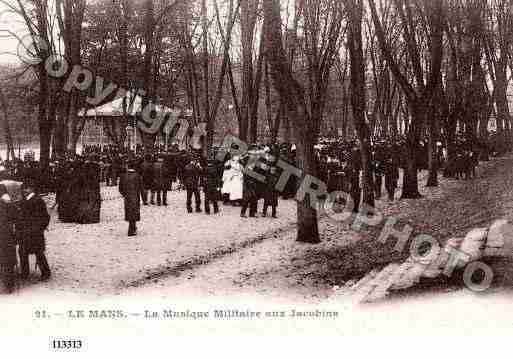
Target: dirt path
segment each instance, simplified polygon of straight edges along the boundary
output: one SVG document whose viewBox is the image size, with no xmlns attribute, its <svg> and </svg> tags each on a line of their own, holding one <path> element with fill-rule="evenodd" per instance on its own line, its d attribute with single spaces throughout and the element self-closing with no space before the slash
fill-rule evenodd
<svg viewBox="0 0 513 359">
<path fill-rule="evenodd" d="M 164 273 L 170 274 L 188 269 L 261 241 L 266 235 L 288 228 L 295 223 L 295 205 L 290 201 L 284 202 L 281 207 L 279 218 L 239 218 L 240 207 L 223 206 L 220 214 L 208 215 L 201 213 L 187 214 L 185 207 L 185 191 L 175 191 L 170 193 L 168 207 L 143 206 L 138 236 L 134 237 L 126 237 L 127 224 L 124 220 L 123 202 L 115 187 L 102 187 L 102 198 L 101 222 L 97 224 L 83 225 L 60 223 L 57 218 L 56 210 L 52 210 L 52 219 L 48 230 L 45 235 L 47 239 L 47 255 L 52 271 L 52 280 L 41 284 L 34 272 L 31 281 L 22 285 L 19 291 L 24 292 L 38 288 L 54 291 L 101 295 L 118 293 L 128 287 L 150 282 Z M 51 197 L 48 201 L 51 207 Z"/>
</svg>

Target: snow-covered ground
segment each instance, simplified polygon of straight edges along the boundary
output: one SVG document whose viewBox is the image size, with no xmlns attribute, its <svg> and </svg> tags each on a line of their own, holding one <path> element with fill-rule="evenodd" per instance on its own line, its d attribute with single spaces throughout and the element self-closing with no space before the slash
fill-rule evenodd
<svg viewBox="0 0 513 359">
<path fill-rule="evenodd" d="M 279 211 L 279 218 L 243 218 L 239 217 L 240 207 L 221 206 L 221 213 L 214 215 L 202 213 L 187 214 L 185 206 L 186 195 L 184 191 L 169 191 L 168 206 L 141 206 L 142 221 L 138 224 L 138 235 L 134 237 L 127 237 L 127 224 L 124 220 L 123 200 L 115 187 L 102 187 L 101 223 L 97 224 L 84 225 L 60 223 L 57 218 L 56 208 L 52 210 L 52 220 L 46 233 L 47 243 L 47 254 L 52 270 L 52 280 L 46 283 L 33 283 L 20 289 L 22 293 L 30 291 L 39 286 L 54 290 L 65 291 L 88 294 L 112 294 L 132 285 L 138 285 L 166 273 L 207 262 L 214 258 L 258 241 L 260 236 L 291 225 L 295 220 L 295 204 L 291 201 L 281 201 Z M 51 198 L 48 202 L 52 208 Z"/>
</svg>

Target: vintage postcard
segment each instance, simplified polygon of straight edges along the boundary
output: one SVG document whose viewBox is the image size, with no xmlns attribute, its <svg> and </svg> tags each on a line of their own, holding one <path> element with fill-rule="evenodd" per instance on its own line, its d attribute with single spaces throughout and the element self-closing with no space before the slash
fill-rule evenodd
<svg viewBox="0 0 513 359">
<path fill-rule="evenodd" d="M 512 331 L 513 313 L 510 309 L 513 268 L 513 150 L 512 109 L 513 2 L 505 0 L 0 0 L 0 342 L 0 347 L 40 355 L 136 354 L 153 347 L 177 355 L 211 355 L 221 348 L 224 356 L 261 356 L 260 350 L 268 349 L 275 356 L 310 356 L 341 352 L 345 355 L 383 356 L 392 339 L 411 338 L 394 346 L 404 357 L 438 349 L 454 356 L 481 356 L 468 337 L 497 339 Z M 467 337 L 466 345 L 454 345 L 457 338 Z M 216 339 L 231 338 L 225 346 Z"/>
</svg>

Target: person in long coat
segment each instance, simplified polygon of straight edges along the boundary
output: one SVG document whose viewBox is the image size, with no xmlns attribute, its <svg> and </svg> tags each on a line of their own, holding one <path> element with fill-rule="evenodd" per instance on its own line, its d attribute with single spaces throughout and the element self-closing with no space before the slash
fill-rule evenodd
<svg viewBox="0 0 513 359">
<path fill-rule="evenodd" d="M 278 158 L 273 154 L 266 154 L 264 157 L 268 166 L 268 170 L 266 174 L 266 182 L 264 186 L 264 205 L 262 214 L 265 218 L 267 215 L 268 208 L 271 207 L 272 215 L 273 219 L 277 217 L 277 210 L 279 193 L 276 189 L 276 184 L 279 180 L 278 171 L 276 164 L 277 161 L 274 159 Z"/>
<path fill-rule="evenodd" d="M 194 194 L 195 202 L 195 208 L 197 213 L 201 212 L 201 199 L 199 187 L 200 187 L 201 173 L 201 168 L 197 160 L 193 159 L 189 164 L 185 166 L 184 173 L 184 184 L 186 189 L 187 195 L 186 205 L 188 213 L 192 213 L 192 197 Z"/>
<path fill-rule="evenodd" d="M 76 222 L 82 224 L 91 224 L 100 222 L 101 203 L 100 182 L 100 165 L 90 158 L 83 164 L 80 170 L 80 181 L 81 185 L 79 189 L 79 203 L 76 218 Z"/>
<path fill-rule="evenodd" d="M 56 199 L 58 207 L 58 216 L 59 220 L 65 223 L 75 222 L 78 205 L 77 191 L 79 179 L 77 165 L 76 161 L 75 163 L 68 160 L 59 163 L 57 171 L 57 188 Z"/>
<path fill-rule="evenodd" d="M 166 155 L 164 159 L 164 165 L 166 169 L 167 174 L 169 183 L 169 189 L 172 190 L 173 186 L 173 182 L 177 182 L 178 178 L 178 172 L 180 152 L 178 145 L 174 144 L 171 149 Z"/>
<path fill-rule="evenodd" d="M 25 199 L 21 201 L 18 220 L 16 223 L 16 228 L 19 244 L 19 251 L 21 271 L 21 277 L 24 279 L 28 278 L 30 269 L 29 266 L 29 255 L 32 254 L 36 255 L 37 264 L 41 272 L 41 280 L 49 280 L 51 273 L 45 254 L 46 242 L 44 232 L 48 226 L 50 219 L 45 203 L 41 197 L 36 193 L 34 184 L 29 182 L 23 184 L 22 189 Z"/>
<path fill-rule="evenodd" d="M 140 211 L 140 205 L 143 188 L 142 178 L 139 173 L 135 169 L 135 164 L 131 161 L 128 165 L 128 170 L 122 174 L 119 184 L 119 192 L 124 198 L 124 204 L 125 220 L 129 223 L 128 232 L 128 236 L 135 236 L 137 233 L 137 222 L 139 222 L 141 218 Z"/>
<path fill-rule="evenodd" d="M 257 212 L 258 208 L 258 202 L 259 196 L 263 187 L 261 183 L 254 178 L 250 174 L 244 173 L 243 176 L 243 198 L 240 216 L 244 218 L 246 214 L 247 209 L 249 208 L 249 217 L 256 217 Z M 256 163 L 254 154 L 251 154 L 242 159 L 242 163 L 244 167 L 252 171 L 255 171 Z"/>
<path fill-rule="evenodd" d="M 155 193 L 158 207 L 162 204 L 167 207 L 167 193 L 170 188 L 169 186 L 170 184 L 167 175 L 163 156 L 159 156 L 153 164 L 153 181 L 151 199 L 151 204 L 155 204 Z"/>
<path fill-rule="evenodd" d="M 219 190 L 221 186 L 221 179 L 219 175 L 218 164 L 213 160 L 209 160 L 206 168 L 204 172 L 203 182 L 204 198 L 204 205 L 206 214 L 210 214 L 210 203 L 214 204 L 213 205 L 214 214 L 217 214 L 219 211 L 218 200 L 219 194 Z"/>
<path fill-rule="evenodd" d="M 142 177 L 143 185 L 142 200 L 144 205 L 148 205 L 148 195 L 153 185 L 153 163 L 152 158 L 150 154 L 146 154 L 142 163 L 140 167 L 140 173 Z"/>
<path fill-rule="evenodd" d="M 15 268 L 17 263 L 16 252 L 16 241 L 14 233 L 14 224 L 16 212 L 6 188 L 3 184 L 0 184 L 0 273 L 5 289 L 8 293 L 12 293 L 15 286 Z"/>
</svg>

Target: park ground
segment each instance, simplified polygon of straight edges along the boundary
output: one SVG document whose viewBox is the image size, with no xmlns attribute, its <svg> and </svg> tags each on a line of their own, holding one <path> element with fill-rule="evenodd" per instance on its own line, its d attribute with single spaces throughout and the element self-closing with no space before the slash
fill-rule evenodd
<svg viewBox="0 0 513 359">
<path fill-rule="evenodd" d="M 61 305 L 76 301 L 95 303 L 170 303 L 183 309 L 193 304 L 199 307 L 220 303 L 236 308 L 254 306 L 292 308 L 329 308 L 340 311 L 352 333 L 377 331 L 377 324 L 370 325 L 367 320 L 407 332 L 414 321 L 418 330 L 436 328 L 441 331 L 452 329 L 455 322 L 462 331 L 508 328 L 513 322 L 513 314 L 509 307 L 511 286 L 513 279 L 513 260 L 506 258 L 489 262 L 496 276 L 492 288 L 483 294 L 476 294 L 466 290 L 460 278 L 446 278 L 435 281 L 424 281 L 412 289 L 393 293 L 383 302 L 358 306 L 360 315 L 354 316 L 354 305 L 338 294 L 338 288 L 361 278 L 371 270 L 381 268 L 390 262 L 406 258 L 410 254 L 394 252 L 392 241 L 382 244 L 377 239 L 383 226 L 365 227 L 357 231 L 351 228 L 351 220 L 340 222 L 327 217 L 320 220 L 322 243 L 314 245 L 295 242 L 295 225 L 296 207 L 293 201 L 280 201 L 279 218 L 240 218 L 238 207 L 222 206 L 220 214 L 208 216 L 203 213 L 187 214 L 185 208 L 185 193 L 180 191 L 170 192 L 169 207 L 143 206 L 138 237 L 126 237 L 127 224 L 123 221 L 123 202 L 115 187 L 102 187 L 102 223 L 91 225 L 62 224 L 58 221 L 55 209 L 51 209 L 52 221 L 46 234 L 49 260 L 54 274 L 49 282 L 40 283 L 36 274 L 11 297 L 1 296 L 0 301 L 23 306 L 49 302 Z M 379 200 L 375 206 L 386 218 L 393 217 L 399 220 L 396 229 L 408 224 L 414 228 L 414 234 L 430 234 L 443 244 L 450 237 L 463 235 L 472 228 L 487 226 L 497 218 L 513 219 L 513 154 L 480 165 L 475 179 L 466 181 L 440 178 L 440 187 L 424 188 L 425 172 L 420 176 L 422 198 L 418 200 L 400 200 L 397 192 L 397 201 Z M 499 323 L 489 323 L 490 315 L 499 319 Z M 281 325 L 274 325 L 269 330 L 280 330 Z M 47 198 L 48 204 L 52 207 L 52 198 Z"/>
</svg>

